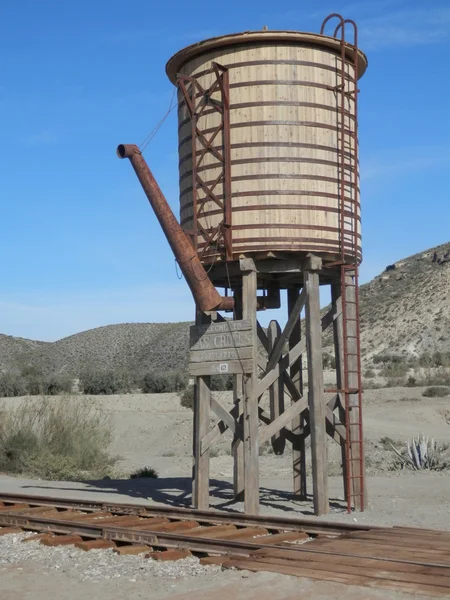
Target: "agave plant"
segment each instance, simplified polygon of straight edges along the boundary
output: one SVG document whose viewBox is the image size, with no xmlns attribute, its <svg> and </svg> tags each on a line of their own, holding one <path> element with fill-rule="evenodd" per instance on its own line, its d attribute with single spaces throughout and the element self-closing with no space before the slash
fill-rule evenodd
<svg viewBox="0 0 450 600">
<path fill-rule="evenodd" d="M 448 468 L 449 464 L 444 454 L 449 446 L 438 447 L 434 438 L 430 439 L 421 434 L 417 437 L 407 441 L 405 450 L 401 452 L 391 444 L 392 448 L 402 462 L 402 467 L 406 466 L 415 470 L 442 470 Z"/>
</svg>

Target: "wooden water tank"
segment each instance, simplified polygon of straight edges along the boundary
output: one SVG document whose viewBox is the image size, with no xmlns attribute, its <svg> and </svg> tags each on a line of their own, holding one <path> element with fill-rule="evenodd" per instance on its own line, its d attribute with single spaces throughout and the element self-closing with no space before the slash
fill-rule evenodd
<svg viewBox="0 0 450 600">
<path fill-rule="evenodd" d="M 208 72 L 214 62 L 229 68 L 230 100 L 231 188 L 233 257 L 256 254 L 260 257 L 269 252 L 317 253 L 327 260 L 335 260 L 341 251 L 340 188 L 342 146 L 340 136 L 342 121 L 340 109 L 341 95 L 336 88 L 341 80 L 341 48 L 339 40 L 326 36 L 300 32 L 278 31 L 258 31 L 213 38 L 180 50 L 167 63 L 166 72 L 174 84 L 177 74 L 196 77 L 205 90 L 213 83 L 214 74 Z M 347 231 L 357 226 L 356 259 L 361 259 L 360 215 L 358 165 L 355 159 L 356 127 L 354 93 L 345 97 L 344 137 L 345 227 Z M 193 220 L 192 199 L 192 152 L 191 121 L 183 96 L 179 90 L 180 219 L 184 230 L 192 231 Z M 214 202 L 207 202 L 198 222 L 206 230 L 212 230 L 224 217 Z M 346 90 L 351 92 L 356 87 L 354 50 L 349 44 L 346 48 L 345 73 Z M 200 168 L 203 178 L 213 182 L 219 173 L 216 160 L 210 155 L 205 157 Z M 209 263 L 224 259 L 212 246 L 204 251 L 205 239 L 198 235 L 197 248 L 203 262 Z M 212 131 L 220 122 L 220 115 L 211 109 L 203 119 L 203 127 Z M 346 259 L 354 260 L 354 237 L 346 233 L 343 243 Z M 362 76 L 367 66 L 366 56 L 358 50 L 358 77 Z M 203 192 L 199 188 L 197 198 L 202 199 Z"/>
</svg>

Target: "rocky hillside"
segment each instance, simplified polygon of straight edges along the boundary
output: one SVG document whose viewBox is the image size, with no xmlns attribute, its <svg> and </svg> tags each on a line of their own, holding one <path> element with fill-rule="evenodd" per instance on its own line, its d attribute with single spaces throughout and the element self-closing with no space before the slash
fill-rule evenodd
<svg viewBox="0 0 450 600">
<path fill-rule="evenodd" d="M 24 366 L 32 365 L 47 373 L 64 373 L 75 377 L 86 368 L 97 368 L 101 370 L 122 370 L 135 373 L 143 373 L 149 371 L 162 371 L 186 367 L 187 355 L 189 322 L 178 323 L 138 323 L 114 325 L 97 328 L 67 337 L 52 343 L 35 342 L 9 336 L 0 336 L 0 371 L 13 371 L 20 372 Z"/>
<path fill-rule="evenodd" d="M 450 261 L 441 261 L 450 250 L 450 242 L 391 264 L 381 275 L 361 287 L 360 294 L 362 343 L 363 355 L 367 358 L 383 352 L 417 355 L 427 352 L 441 351 L 450 352 Z M 156 371 L 185 368 L 187 362 L 188 332 L 189 322 L 176 323 L 146 323 L 113 325 L 94 329 L 74 335 L 52 343 L 38 342 L 0 334 L 0 371 L 19 371 L 26 365 L 33 365 L 48 373 L 65 373 L 76 377 L 85 367 L 97 367 L 102 370 L 119 369 L 140 373 L 151 370 Z"/>
<path fill-rule="evenodd" d="M 382 352 L 411 355 L 419 355 L 426 352 L 450 352 L 450 242 L 398 261 L 387 267 L 385 271 L 360 289 L 361 340 L 364 357 L 369 357 Z"/>
</svg>

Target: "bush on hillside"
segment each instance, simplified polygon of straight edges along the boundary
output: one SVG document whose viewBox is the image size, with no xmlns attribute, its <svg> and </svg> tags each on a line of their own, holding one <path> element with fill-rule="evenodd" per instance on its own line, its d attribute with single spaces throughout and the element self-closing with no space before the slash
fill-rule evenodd
<svg viewBox="0 0 450 600">
<path fill-rule="evenodd" d="M 70 393 L 72 390 L 72 380 L 65 376 L 60 375 L 47 377 L 41 374 L 34 373 L 27 375 L 19 375 L 11 373 L 5 373 L 0 376 L 0 397 L 15 397 L 27 395 L 56 395 L 64 393 Z"/>
<path fill-rule="evenodd" d="M 91 401 L 67 397 L 59 399 L 40 398 L 22 402 L 12 410 L 3 410 L 0 425 L 0 471 L 12 474 L 23 474 L 34 477 L 58 480 L 70 480 L 101 477 L 110 471 L 116 461 L 106 452 L 111 439 L 111 428 L 106 417 Z"/>
<path fill-rule="evenodd" d="M 184 408 L 188 408 L 193 410 L 194 406 L 194 386 L 190 384 L 180 395 L 180 403 Z"/>
<path fill-rule="evenodd" d="M 324 352 L 322 358 L 323 368 L 325 369 L 329 369 L 333 370 L 336 369 L 336 362 L 335 357 L 328 353 L 329 352 Z"/>
<path fill-rule="evenodd" d="M 422 396 L 427 397 L 445 397 L 449 395 L 450 395 L 450 388 L 442 386 L 443 387 L 437 386 L 432 386 L 427 388 L 423 391 Z"/>
<path fill-rule="evenodd" d="M 380 371 L 380 375 L 387 378 L 396 378 L 405 377 L 408 372 L 408 366 L 403 363 L 396 362 L 384 364 L 383 368 Z"/>
<path fill-rule="evenodd" d="M 0 377 L 0 397 L 17 397 L 21 396 L 26 395 L 27 391 L 26 382 L 22 377 L 11 373 L 3 373 Z"/>
<path fill-rule="evenodd" d="M 234 380 L 233 375 L 220 374 L 211 376 L 211 391 L 228 391 L 233 390 Z"/>
<path fill-rule="evenodd" d="M 172 372 L 168 372 L 164 374 L 160 373 L 149 373 L 144 376 L 142 380 L 141 387 L 143 393 L 160 393 L 179 392 L 183 390 L 187 387 L 189 380 L 188 375 L 183 372 L 176 371 Z"/>
<path fill-rule="evenodd" d="M 80 375 L 80 389 L 87 395 L 108 395 L 129 392 L 130 390 L 130 383 L 128 378 L 122 374 L 114 371 L 92 371 L 86 371 Z"/>
</svg>

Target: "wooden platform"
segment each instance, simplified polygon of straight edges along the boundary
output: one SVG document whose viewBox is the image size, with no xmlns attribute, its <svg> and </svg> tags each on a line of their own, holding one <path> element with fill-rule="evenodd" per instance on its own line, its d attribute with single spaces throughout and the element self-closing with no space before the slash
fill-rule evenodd
<svg viewBox="0 0 450 600">
<path fill-rule="evenodd" d="M 263 548 L 254 552 L 247 558 L 232 558 L 224 560 L 223 566 L 255 571 L 267 571 L 307 578 L 377 588 L 424 594 L 441 598 L 450 597 L 450 532 L 399 527 L 394 527 L 350 533 L 333 539 L 320 538 L 301 545 L 286 544 L 281 548 Z"/>
</svg>

